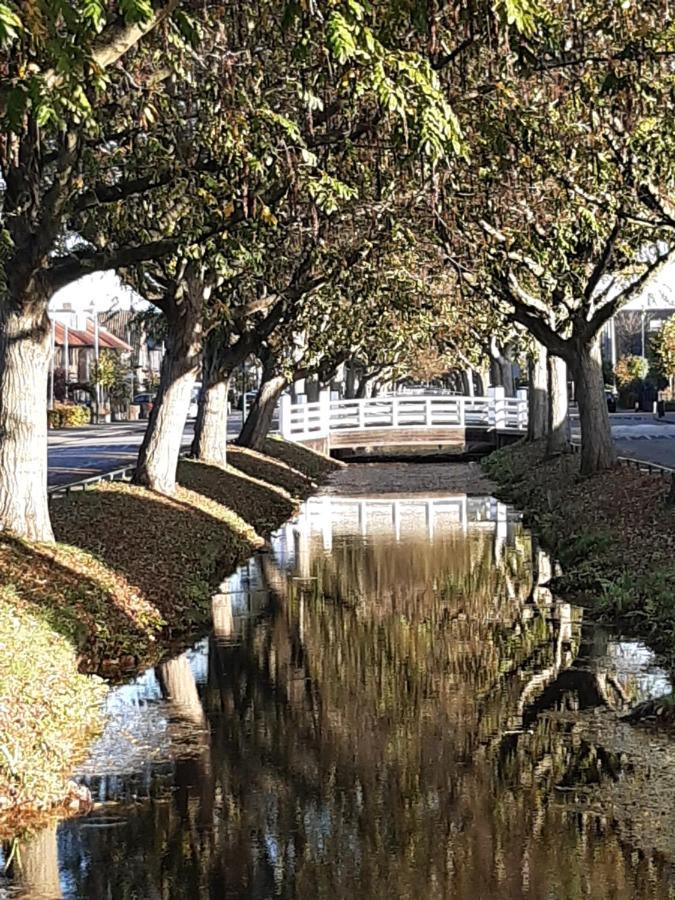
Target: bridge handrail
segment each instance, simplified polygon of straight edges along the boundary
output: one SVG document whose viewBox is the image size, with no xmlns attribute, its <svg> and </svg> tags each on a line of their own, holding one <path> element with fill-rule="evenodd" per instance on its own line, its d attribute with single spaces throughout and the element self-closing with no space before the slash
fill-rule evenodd
<svg viewBox="0 0 675 900">
<path fill-rule="evenodd" d="M 282 396 L 280 404 L 279 427 L 282 437 L 298 441 L 328 437 L 331 432 L 406 429 L 413 430 L 443 428 L 485 427 L 495 430 L 509 429 L 524 430 L 527 426 L 527 401 L 525 391 L 514 398 L 505 398 L 501 389 L 492 389 L 488 397 L 469 397 L 454 395 L 394 395 L 360 399 L 331 400 L 329 391 L 322 392 L 318 402 L 293 404 L 289 395 Z"/>
</svg>

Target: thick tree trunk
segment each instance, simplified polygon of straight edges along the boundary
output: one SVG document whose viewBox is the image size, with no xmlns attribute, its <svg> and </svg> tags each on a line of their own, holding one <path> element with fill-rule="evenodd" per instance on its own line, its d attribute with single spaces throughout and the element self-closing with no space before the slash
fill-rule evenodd
<svg viewBox="0 0 675 900">
<path fill-rule="evenodd" d="M 0 528 L 30 540 L 48 542 L 54 540 L 49 515 L 47 493 L 47 393 L 50 352 L 50 330 L 46 312 L 47 298 L 35 300 L 29 308 L 30 312 L 20 312 L 16 306 L 10 306 L 6 297 L 0 296 Z"/>
<path fill-rule="evenodd" d="M 198 415 L 192 449 L 193 456 L 203 462 L 224 466 L 227 464 L 228 397 L 230 381 L 228 377 L 204 387 Z"/>
<path fill-rule="evenodd" d="M 200 279 L 188 279 L 179 288 L 183 293 L 167 315 L 167 349 L 162 364 L 159 389 L 139 455 L 133 482 L 170 496 L 175 492 L 177 467 L 185 425 L 198 368 L 201 348 L 201 320 L 204 296 L 204 287 Z"/>
<path fill-rule="evenodd" d="M 223 344 L 227 339 L 227 335 L 220 333 L 211 333 L 204 346 L 202 368 L 202 388 L 191 451 L 194 457 L 204 462 L 214 463 L 222 466 L 226 465 L 227 449 L 228 400 L 230 371 L 225 372 L 222 368 Z"/>
<path fill-rule="evenodd" d="M 177 467 L 185 425 L 197 372 L 196 357 L 180 348 L 168 348 L 162 363 L 159 389 L 150 417 L 147 431 L 140 449 L 134 482 L 163 494 L 171 495 L 175 492 Z"/>
<path fill-rule="evenodd" d="M 589 476 L 613 467 L 616 462 L 616 452 L 613 442 L 605 394 L 599 340 L 597 339 L 590 345 L 577 345 L 576 350 L 570 361 L 573 368 L 581 429 L 581 460 L 580 471 L 583 476 Z"/>
<path fill-rule="evenodd" d="M 542 439 L 547 435 L 549 426 L 548 377 L 547 359 L 548 355 L 546 349 L 538 344 L 536 358 L 530 357 L 528 361 L 529 384 L 528 391 L 528 430 L 527 437 L 528 441 L 534 441 Z"/>
<path fill-rule="evenodd" d="M 569 452 L 570 446 L 570 429 L 568 403 L 567 376 L 567 364 L 563 359 L 548 354 L 548 425 L 547 456 L 553 456 Z"/>
<path fill-rule="evenodd" d="M 228 375 L 203 387 L 192 447 L 192 455 L 201 461 L 223 466 L 227 463 L 228 403 L 230 380 Z"/>
<path fill-rule="evenodd" d="M 278 400 L 287 385 L 287 380 L 283 375 L 263 374 L 263 381 L 244 424 L 237 443 L 242 446 L 261 451 L 269 433 L 275 408 Z"/>
</svg>

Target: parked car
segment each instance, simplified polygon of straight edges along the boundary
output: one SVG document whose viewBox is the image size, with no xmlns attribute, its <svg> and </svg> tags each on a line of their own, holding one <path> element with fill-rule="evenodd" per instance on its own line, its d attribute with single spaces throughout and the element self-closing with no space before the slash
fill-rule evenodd
<svg viewBox="0 0 675 900">
<path fill-rule="evenodd" d="M 142 392 L 134 396 L 131 402 L 135 405 L 148 404 L 148 403 L 153 404 L 156 397 L 156 394 L 153 392 Z"/>
</svg>

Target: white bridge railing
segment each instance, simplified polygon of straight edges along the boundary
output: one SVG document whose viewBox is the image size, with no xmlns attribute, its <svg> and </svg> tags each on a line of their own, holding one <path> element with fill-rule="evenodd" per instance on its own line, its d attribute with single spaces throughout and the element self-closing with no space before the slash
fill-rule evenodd
<svg viewBox="0 0 675 900">
<path fill-rule="evenodd" d="M 506 398 L 502 388 L 491 388 L 487 397 L 470 397 L 447 395 L 398 395 L 355 400 L 331 400 L 328 391 L 322 392 L 319 402 L 294 404 L 287 394 L 280 399 L 279 429 L 282 436 L 290 440 L 299 441 L 327 437 L 334 432 L 363 432 L 386 429 L 424 430 L 429 429 L 480 427 L 495 430 L 525 430 L 527 426 L 527 391 L 519 391 L 516 398 Z"/>
</svg>

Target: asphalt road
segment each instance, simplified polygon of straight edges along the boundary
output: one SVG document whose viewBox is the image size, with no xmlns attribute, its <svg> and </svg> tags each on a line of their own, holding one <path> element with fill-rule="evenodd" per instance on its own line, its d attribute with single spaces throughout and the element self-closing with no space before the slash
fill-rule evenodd
<svg viewBox="0 0 675 900">
<path fill-rule="evenodd" d="M 134 463 L 147 426 L 146 420 L 134 423 L 119 423 L 50 432 L 48 443 L 48 485 L 58 485 L 80 480 L 105 472 L 125 467 Z M 241 413 L 236 413 L 229 417 L 228 436 L 233 438 L 238 435 L 241 425 Z M 193 422 L 188 422 L 184 434 L 184 447 L 189 446 L 193 433 Z"/>
<path fill-rule="evenodd" d="M 55 485 L 68 483 L 134 464 L 147 422 L 113 424 L 51 432 L 49 438 L 49 485 Z M 657 420 L 647 414 L 619 413 L 610 416 L 615 442 L 620 455 L 640 459 L 675 468 L 675 416 L 671 415 L 668 420 Z M 228 435 L 235 439 L 241 427 L 241 413 L 233 413 L 228 422 Z M 184 445 L 188 447 L 192 437 L 193 424 L 189 422 L 184 432 Z M 572 415 L 572 432 L 574 439 L 579 437 L 578 420 Z"/>
<path fill-rule="evenodd" d="M 610 414 L 614 441 L 619 455 L 675 468 L 675 414 L 670 413 L 666 419 L 659 420 L 646 413 L 622 413 Z M 579 439 L 578 420 L 573 414 L 572 419 L 572 434 L 574 439 Z"/>
</svg>

